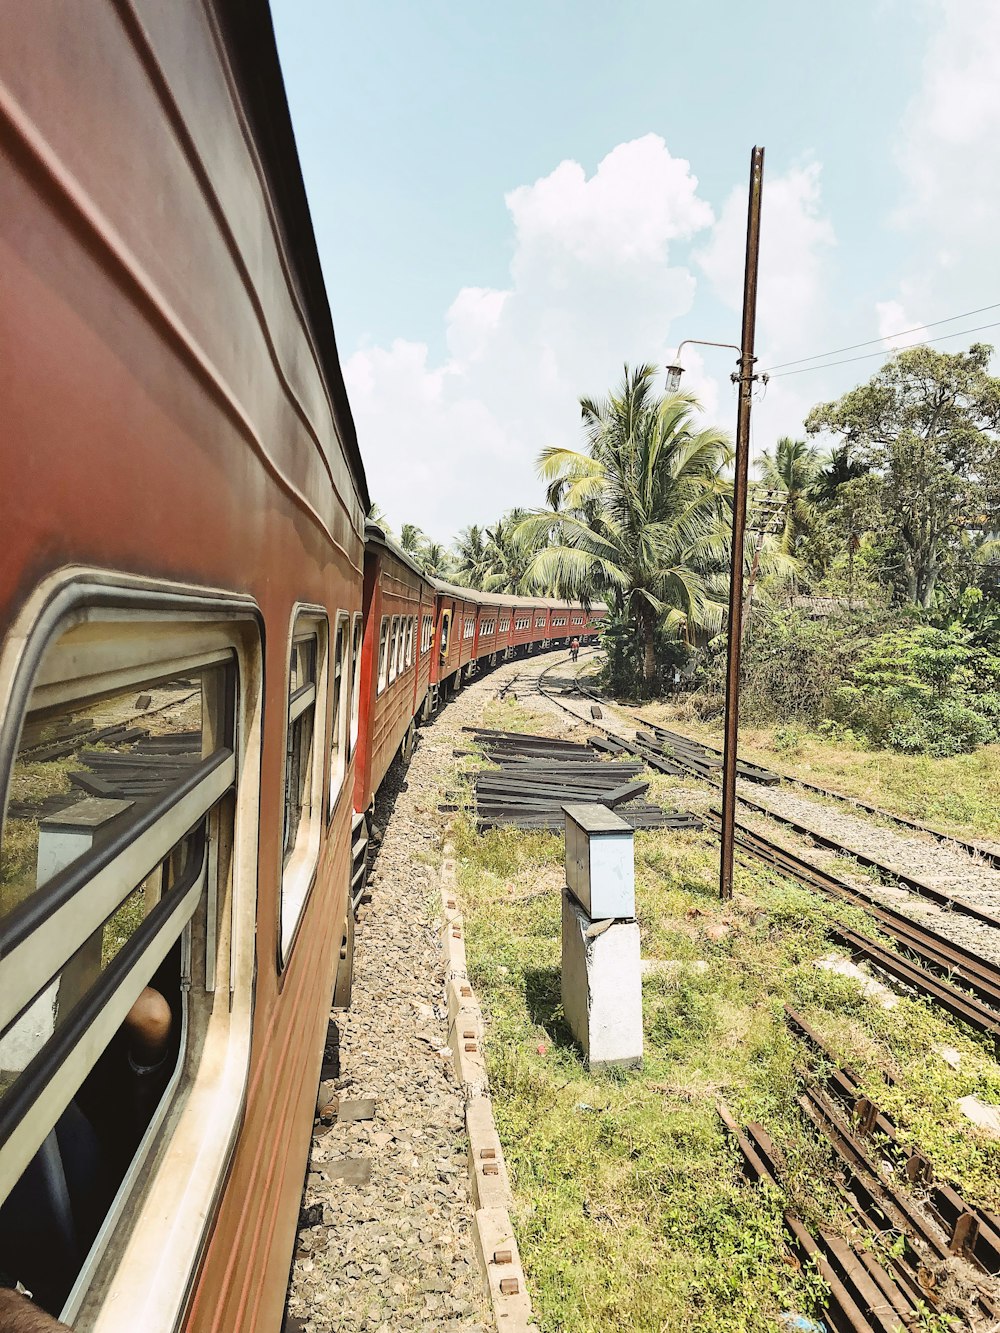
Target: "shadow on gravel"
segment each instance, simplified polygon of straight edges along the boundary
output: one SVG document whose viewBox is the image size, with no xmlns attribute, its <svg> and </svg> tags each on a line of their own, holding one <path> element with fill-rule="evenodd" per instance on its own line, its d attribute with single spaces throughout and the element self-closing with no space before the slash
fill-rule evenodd
<svg viewBox="0 0 1000 1333">
<path fill-rule="evenodd" d="M 582 1049 L 573 1034 L 563 1014 L 561 994 L 561 975 L 559 967 L 546 968 L 530 968 L 525 971 L 525 997 L 527 1010 L 532 1021 L 545 1029 L 552 1041 L 554 1046 L 569 1049 L 582 1053 Z"/>
</svg>

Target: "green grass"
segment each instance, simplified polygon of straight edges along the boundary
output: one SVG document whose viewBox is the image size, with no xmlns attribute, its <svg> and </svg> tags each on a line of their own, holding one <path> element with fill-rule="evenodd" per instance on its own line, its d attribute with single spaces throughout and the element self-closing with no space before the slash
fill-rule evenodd
<svg viewBox="0 0 1000 1333">
<path fill-rule="evenodd" d="M 988 745 L 971 753 L 942 758 L 861 749 L 796 726 L 740 729 L 740 754 L 778 770 L 959 835 L 1000 838 L 1000 745 Z M 722 730 L 688 718 L 684 707 L 661 703 L 642 707 L 643 716 L 664 726 L 671 726 L 716 746 L 722 745 Z"/>
<path fill-rule="evenodd" d="M 925 1150 L 940 1173 L 957 1180 L 969 1199 L 996 1207 L 1000 1188 L 999 1146 L 965 1125 L 953 1102 L 969 1092 L 1000 1101 L 1000 1072 L 980 1040 L 920 1001 L 903 999 L 889 1012 L 863 998 L 854 982 L 814 966 L 831 948 L 825 928 L 833 914 L 859 922 L 864 918 L 765 873 L 738 867 L 733 903 L 716 901 L 717 849 L 705 836 L 656 831 L 636 835 L 637 902 L 644 957 L 675 961 L 679 966 L 647 976 L 644 985 L 645 1058 L 641 1070 L 588 1073 L 565 1022 L 560 1003 L 560 906 L 563 848 L 560 836 L 503 830 L 482 835 L 461 815 L 453 828 L 471 979 L 487 1013 L 487 1053 L 494 1109 L 515 1193 L 515 1226 L 540 1327 L 546 1333 L 589 1333 L 607 1329 L 763 1332 L 783 1310 L 814 1313 L 820 1286 L 812 1272 L 794 1272 L 783 1259 L 781 1212 L 789 1206 L 807 1222 L 848 1230 L 830 1153 L 806 1125 L 796 1100 L 809 1057 L 783 1023 L 783 1004 L 790 1001 L 858 1071 L 867 1090 Z M 785 1157 L 787 1194 L 775 1195 L 748 1184 L 715 1112 L 721 1097 L 740 1121 L 762 1122 Z M 952 1071 L 932 1048 L 947 1043 L 962 1051 L 962 1069 Z"/>
</svg>

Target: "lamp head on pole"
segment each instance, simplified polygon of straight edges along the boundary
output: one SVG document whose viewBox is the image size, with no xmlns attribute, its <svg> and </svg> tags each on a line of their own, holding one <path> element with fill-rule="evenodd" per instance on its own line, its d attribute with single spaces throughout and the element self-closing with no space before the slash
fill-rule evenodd
<svg viewBox="0 0 1000 1333">
<path fill-rule="evenodd" d="M 684 369 L 681 365 L 677 364 L 666 366 L 666 388 L 668 393 L 675 393 L 679 391 L 680 387 L 681 379 Z"/>
</svg>

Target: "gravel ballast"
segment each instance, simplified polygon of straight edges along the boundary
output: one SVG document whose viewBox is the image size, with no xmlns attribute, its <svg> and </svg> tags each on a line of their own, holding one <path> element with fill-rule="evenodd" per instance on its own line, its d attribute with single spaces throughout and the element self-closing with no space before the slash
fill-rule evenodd
<svg viewBox="0 0 1000 1333">
<path fill-rule="evenodd" d="M 374 826 L 382 835 L 369 880 L 371 899 L 357 928 L 352 1007 L 334 1016 L 340 1033 L 340 1076 L 334 1089 L 341 1104 L 374 1098 L 374 1118 L 318 1128 L 314 1138 L 287 1311 L 305 1333 L 404 1333 L 414 1330 L 484 1333 L 492 1324 L 472 1237 L 473 1205 L 468 1178 L 463 1096 L 453 1073 L 449 1049 L 437 871 L 444 820 L 437 808 L 449 775 L 457 767 L 453 751 L 469 743 L 461 727 L 481 723 L 484 706 L 512 679 L 531 680 L 557 657 L 550 655 L 507 664 L 466 686 L 419 735 L 408 769 L 397 762 L 384 782 Z M 342 1179 L 345 1158 L 371 1163 L 368 1184 L 350 1185 Z"/>
</svg>

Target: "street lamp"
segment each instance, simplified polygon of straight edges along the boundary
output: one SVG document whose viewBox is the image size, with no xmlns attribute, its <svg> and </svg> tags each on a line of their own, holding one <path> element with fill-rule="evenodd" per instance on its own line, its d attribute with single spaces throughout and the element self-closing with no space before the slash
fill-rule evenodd
<svg viewBox="0 0 1000 1333">
<path fill-rule="evenodd" d="M 676 393 L 680 387 L 681 376 L 684 372 L 684 368 L 680 363 L 680 353 L 685 345 L 697 345 L 724 348 L 735 351 L 742 356 L 741 348 L 736 345 L 695 339 L 685 339 L 678 346 L 674 364 L 666 366 L 666 389 L 668 393 Z M 733 375 L 734 382 L 738 381 L 739 375 Z"/>
</svg>

